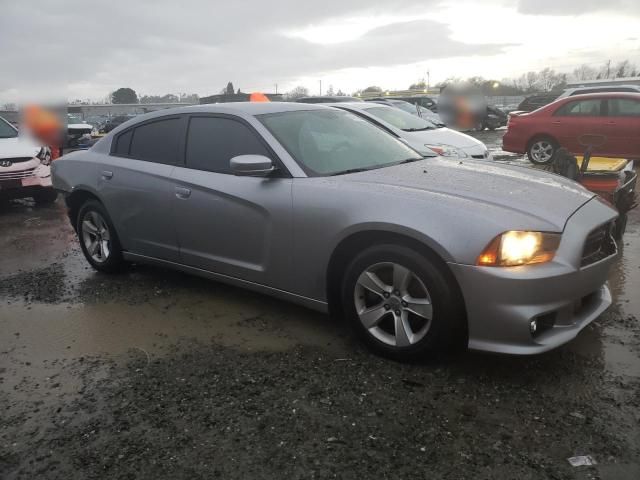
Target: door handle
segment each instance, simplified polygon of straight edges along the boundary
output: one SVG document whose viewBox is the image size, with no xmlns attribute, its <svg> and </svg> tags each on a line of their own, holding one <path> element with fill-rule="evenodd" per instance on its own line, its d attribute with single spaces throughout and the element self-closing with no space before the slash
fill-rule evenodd
<svg viewBox="0 0 640 480">
<path fill-rule="evenodd" d="M 181 187 L 175 187 L 175 193 L 177 198 L 185 199 L 190 197 L 191 193 L 191 190 L 187 188 Z"/>
<path fill-rule="evenodd" d="M 552 124 L 555 125 L 559 125 L 562 123 L 559 121 L 553 121 Z"/>
<path fill-rule="evenodd" d="M 113 176 L 113 172 L 111 171 L 102 171 L 101 175 L 103 179 L 108 180 L 110 180 Z"/>
</svg>

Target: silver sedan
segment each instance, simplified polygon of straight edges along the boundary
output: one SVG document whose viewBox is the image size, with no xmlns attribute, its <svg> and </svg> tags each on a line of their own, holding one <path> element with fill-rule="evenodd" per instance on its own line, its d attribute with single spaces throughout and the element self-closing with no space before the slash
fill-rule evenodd
<svg viewBox="0 0 640 480">
<path fill-rule="evenodd" d="M 518 354 L 540 353 L 568 342 L 612 303 L 605 279 L 617 252 L 610 230 L 617 213 L 578 184 L 548 173 L 513 166 L 438 157 L 426 158 L 384 131 L 353 114 L 330 107 L 289 103 L 241 103 L 177 108 L 148 114 L 122 124 L 87 151 L 72 153 L 54 162 L 53 185 L 65 195 L 70 217 L 87 260 L 98 271 L 117 272 L 128 262 L 150 263 L 176 269 L 272 295 L 346 318 L 369 347 L 381 354 L 400 359 L 413 358 L 461 344 L 477 350 Z"/>
</svg>

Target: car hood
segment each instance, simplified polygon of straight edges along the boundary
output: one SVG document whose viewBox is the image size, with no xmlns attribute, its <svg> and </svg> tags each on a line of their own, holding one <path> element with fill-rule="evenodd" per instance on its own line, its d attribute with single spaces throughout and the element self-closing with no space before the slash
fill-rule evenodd
<svg viewBox="0 0 640 480">
<path fill-rule="evenodd" d="M 37 155 L 41 148 L 38 144 L 28 137 L 23 136 L 19 136 L 14 138 L 6 138 L 0 139 L 0 159 L 6 158 L 27 157 L 33 157 Z"/>
<path fill-rule="evenodd" d="M 440 144 L 451 145 L 455 147 L 464 149 L 470 147 L 480 146 L 484 147 L 484 144 L 478 140 L 466 134 L 447 128 L 436 128 L 438 129 L 410 132 L 402 131 L 402 136 L 413 143 L 418 143 L 422 145 L 427 144 Z"/>
<path fill-rule="evenodd" d="M 351 174 L 342 177 L 346 181 L 381 185 L 415 191 L 419 190 L 489 204 L 536 217 L 544 222 L 554 225 L 558 231 L 562 231 L 567 220 L 575 211 L 596 195 L 576 183 L 554 174 L 529 168 L 509 165 L 498 165 L 485 162 L 468 160 L 461 161 L 435 157 L 412 163 Z"/>
</svg>

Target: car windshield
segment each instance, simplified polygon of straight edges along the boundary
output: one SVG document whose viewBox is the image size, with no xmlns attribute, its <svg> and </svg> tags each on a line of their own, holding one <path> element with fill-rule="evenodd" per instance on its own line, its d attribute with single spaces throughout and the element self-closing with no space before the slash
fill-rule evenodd
<svg viewBox="0 0 640 480">
<path fill-rule="evenodd" d="M 70 124 L 82 124 L 84 123 L 83 119 L 79 116 L 71 115 L 69 115 L 67 119 L 67 123 Z"/>
<path fill-rule="evenodd" d="M 14 138 L 18 136 L 18 134 L 17 130 L 8 123 L 2 119 L 0 117 L 0 138 Z"/>
<path fill-rule="evenodd" d="M 424 119 L 393 107 L 380 106 L 380 107 L 367 108 L 365 111 L 369 114 L 382 120 L 396 128 L 409 132 L 416 131 L 430 130 L 435 128 L 434 124 Z"/>
<path fill-rule="evenodd" d="M 332 109 L 330 110 L 316 110 L 294 111 L 271 114 L 259 115 L 259 119 L 309 175 L 318 176 L 347 173 L 384 167 L 408 161 L 422 160 L 424 158 L 414 150 L 365 120 L 347 112 Z"/>
</svg>

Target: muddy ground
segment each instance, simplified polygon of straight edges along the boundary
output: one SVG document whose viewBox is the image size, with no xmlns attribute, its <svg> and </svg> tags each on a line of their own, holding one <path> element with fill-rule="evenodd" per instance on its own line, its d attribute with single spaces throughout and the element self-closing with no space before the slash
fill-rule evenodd
<svg viewBox="0 0 640 480">
<path fill-rule="evenodd" d="M 380 359 L 362 349 L 345 326 L 327 317 L 268 297 L 165 270 L 136 265 L 122 275 L 108 276 L 92 271 L 82 257 L 60 201 L 52 207 L 36 207 L 26 200 L 0 206 L 0 479 L 151 479 L 272 478 L 589 479 L 640 479 L 640 213 L 634 212 L 623 244 L 623 254 L 610 275 L 615 305 L 571 343 L 549 354 L 523 358 L 467 353 L 408 366 Z M 566 458 L 591 454 L 598 466 L 571 467 Z M 498 154 L 501 132 L 477 134 Z"/>
</svg>

